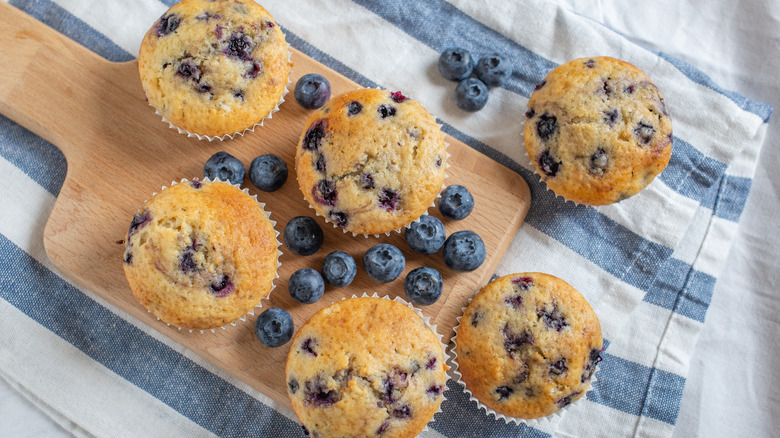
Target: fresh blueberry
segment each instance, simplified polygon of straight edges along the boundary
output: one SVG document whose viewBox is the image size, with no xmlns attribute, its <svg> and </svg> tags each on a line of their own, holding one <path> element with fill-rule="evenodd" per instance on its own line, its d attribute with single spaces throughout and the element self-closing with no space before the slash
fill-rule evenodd
<svg viewBox="0 0 780 438">
<path fill-rule="evenodd" d="M 293 253 L 304 256 L 313 254 L 321 247 L 324 236 L 321 228 L 313 218 L 305 216 L 298 216 L 290 220 L 285 227 L 283 237 L 285 244 Z"/>
<path fill-rule="evenodd" d="M 447 79 L 455 81 L 459 81 L 470 76 L 474 68 L 474 62 L 470 52 L 465 49 L 459 48 L 449 48 L 440 54 L 438 62 L 438 67 L 441 74 Z"/>
<path fill-rule="evenodd" d="M 374 246 L 367 251 L 363 257 L 363 261 L 365 269 L 370 278 L 380 283 L 387 283 L 396 279 L 402 272 L 405 266 L 405 258 L 401 251 L 396 247 L 390 244 L 383 243 Z"/>
<path fill-rule="evenodd" d="M 259 189 L 267 192 L 271 192 L 277 190 L 283 186 L 288 176 L 288 169 L 286 163 L 278 156 L 274 154 L 264 154 L 253 159 L 249 168 L 249 177 L 252 183 Z"/>
<path fill-rule="evenodd" d="M 474 207 L 474 201 L 473 197 L 466 187 L 459 185 L 449 185 L 442 193 L 438 205 L 439 210 L 445 218 L 456 220 L 461 220 L 468 216 L 472 211 Z"/>
<path fill-rule="evenodd" d="M 352 256 L 342 251 L 334 251 L 327 255 L 323 263 L 322 270 L 322 275 L 327 282 L 332 285 L 338 287 L 343 287 L 349 285 L 353 280 L 357 272 L 356 262 Z"/>
<path fill-rule="evenodd" d="M 405 293 L 407 297 L 413 304 L 418 305 L 425 306 L 433 304 L 438 300 L 442 293 L 443 283 L 441 275 L 437 270 L 429 267 L 424 266 L 412 270 L 407 276 L 405 280 Z"/>
<path fill-rule="evenodd" d="M 243 183 L 246 171 L 242 162 L 238 159 L 224 151 L 220 151 L 211 156 L 204 165 L 204 176 L 212 180 L 228 181 L 232 184 L 239 184 Z"/>
<path fill-rule="evenodd" d="M 488 90 L 486 85 L 481 80 L 474 78 L 466 78 L 459 82 L 455 89 L 455 103 L 462 110 L 470 112 L 475 112 L 481 109 L 486 105 L 488 98 Z"/>
<path fill-rule="evenodd" d="M 478 268 L 484 262 L 486 255 L 486 251 L 484 243 L 478 234 L 470 230 L 458 231 L 450 235 L 445 242 L 443 252 L 445 264 L 452 269 L 458 271 L 472 271 Z"/>
<path fill-rule="evenodd" d="M 416 222 L 412 222 L 409 227 L 405 232 L 405 238 L 407 243 L 412 250 L 420 254 L 429 255 L 438 252 L 444 244 L 446 237 L 444 225 L 438 218 L 428 215 L 424 215 Z"/>
<path fill-rule="evenodd" d="M 310 268 L 303 268 L 293 273 L 289 279 L 288 288 L 291 297 L 303 303 L 310 304 L 319 300 L 322 296 L 325 288 L 323 279 L 319 272 Z"/>
<path fill-rule="evenodd" d="M 299 105 L 307 109 L 314 109 L 322 107 L 328 100 L 331 94 L 331 87 L 329 82 L 324 76 L 314 73 L 310 73 L 301 77 L 297 82 L 294 91 L 294 96 Z"/>
<path fill-rule="evenodd" d="M 484 82 L 488 86 L 495 87 L 502 86 L 507 80 L 511 74 L 509 63 L 503 56 L 497 53 L 494 53 L 481 58 L 478 62 L 475 68 L 475 72 L 478 78 Z"/>
<path fill-rule="evenodd" d="M 294 325 L 293 320 L 289 312 L 280 308 L 269 308 L 260 314 L 255 325 L 255 332 L 257 337 L 265 346 L 272 347 L 278 347 L 288 342 L 293 337 Z"/>
</svg>

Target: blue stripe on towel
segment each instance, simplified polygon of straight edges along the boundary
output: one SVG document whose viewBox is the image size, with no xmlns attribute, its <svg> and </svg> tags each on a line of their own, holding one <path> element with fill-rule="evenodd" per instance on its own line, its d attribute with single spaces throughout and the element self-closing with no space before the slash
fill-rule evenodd
<svg viewBox="0 0 780 438">
<path fill-rule="evenodd" d="M 389 2 L 378 0 L 353 0 L 358 4 L 373 12 L 439 53 L 456 41 L 458 46 L 465 48 L 475 53 L 499 52 L 508 57 L 511 62 L 519 68 L 504 88 L 529 96 L 535 84 L 541 80 L 556 64 L 532 52 L 469 16 L 444 0 L 428 0 L 412 2 Z M 760 117 L 767 123 L 772 113 L 772 106 L 761 102 L 745 98 L 737 93 L 723 89 L 702 72 L 689 64 L 663 53 L 657 53 L 691 80 L 705 86 L 735 102 L 742 109 Z"/>
<path fill-rule="evenodd" d="M 718 93 L 727 97 L 735 103 L 740 108 L 758 116 L 766 123 L 770 120 L 773 110 L 773 106 L 755 100 L 749 99 L 732 91 L 726 90 L 718 85 L 706 74 L 684 61 L 662 52 L 657 52 L 659 56 L 674 66 L 686 76 L 694 82 L 707 87 Z"/>
<path fill-rule="evenodd" d="M 9 3 L 28 14 L 110 61 L 119 62 L 133 60 L 135 56 L 124 50 L 108 38 L 63 8 L 48 0 L 11 0 Z"/>
<path fill-rule="evenodd" d="M 438 53 L 455 44 L 468 50 L 473 54 L 498 52 L 503 54 L 516 69 L 503 87 L 514 92 L 527 97 L 538 83 L 556 64 L 518 44 L 494 30 L 475 20 L 449 3 L 439 0 L 407 2 L 390 2 L 373 0 L 355 0 L 355 2 L 381 17 Z"/>
<path fill-rule="evenodd" d="M 53 145 L 0 114 L 0 155 L 53 195 L 58 194 L 65 177 L 67 165 L 64 155 Z"/>
<path fill-rule="evenodd" d="M 209 431 L 224 437 L 265 436 L 289 437 L 302 435 L 300 426 L 137 328 L 91 299 L 40 264 L 4 236 L 0 235 L 0 276 L 3 286 L 0 290 L 0 297 L 98 362 Z"/>
<path fill-rule="evenodd" d="M 694 270 L 689 264 L 673 258 L 669 258 L 662 268 L 663 275 L 659 275 L 655 280 L 652 286 L 644 297 L 643 301 L 668 309 L 699 322 L 703 322 L 713 294 L 716 278 L 704 273 Z"/>
<path fill-rule="evenodd" d="M 444 393 L 446 400 L 441 406 L 442 412 L 446 417 L 446 421 L 435 421 L 429 424 L 431 428 L 448 437 L 469 438 L 516 437 L 533 437 L 543 438 L 551 436 L 543 432 L 523 424 L 519 425 L 509 424 L 492 416 L 485 415 L 483 410 L 478 409 L 476 402 L 470 401 L 468 395 L 459 384 L 449 380 L 447 384 L 449 390 Z"/>
<path fill-rule="evenodd" d="M 587 394 L 588 400 L 637 416 L 642 415 L 674 425 L 679 411 L 679 405 L 685 383 L 685 379 L 672 373 L 648 367 L 608 354 L 602 353 L 603 360 L 599 365 L 597 380 L 593 390 Z"/>
</svg>

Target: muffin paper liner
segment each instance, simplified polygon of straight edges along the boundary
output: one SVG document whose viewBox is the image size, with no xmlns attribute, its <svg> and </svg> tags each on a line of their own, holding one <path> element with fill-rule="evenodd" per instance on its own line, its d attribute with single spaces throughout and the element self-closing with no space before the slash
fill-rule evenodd
<svg viewBox="0 0 780 438">
<path fill-rule="evenodd" d="M 194 137 L 200 140 L 205 140 L 212 141 L 217 140 L 222 141 L 231 140 L 238 136 L 243 136 L 248 132 L 253 132 L 259 126 L 263 126 L 265 121 L 268 119 L 272 119 L 273 114 L 278 111 L 281 104 L 285 101 L 285 97 L 289 92 L 289 88 L 292 83 L 292 67 L 288 78 L 288 79 L 281 96 L 275 107 L 259 122 L 241 132 L 236 132 L 232 134 L 227 134 L 220 136 L 211 136 L 198 134 L 178 127 L 166 118 L 155 107 L 155 113 L 161 117 L 162 121 L 169 124 L 169 128 L 177 130 L 180 134 L 184 134 L 190 137 Z M 289 48 L 289 44 L 287 43 L 288 63 L 292 63 L 291 59 L 292 53 Z"/>
<path fill-rule="evenodd" d="M 419 217 L 397 229 L 378 234 L 370 234 L 351 232 L 352 236 L 355 237 L 361 235 L 365 238 L 373 237 L 378 238 L 383 234 L 386 236 L 390 236 L 392 232 L 401 233 L 406 229 L 410 228 L 411 224 L 419 221 L 422 216 L 427 215 L 430 208 L 435 208 L 437 200 L 441 197 L 441 192 L 447 187 L 447 183 L 443 183 L 432 204 L 423 211 Z M 445 163 L 445 172 L 444 178 L 445 182 L 449 175 L 446 170 L 450 168 L 451 166 L 449 162 L 451 155 L 447 150 L 450 146 L 447 140 L 447 134 L 441 129 L 443 125 L 439 123 L 437 123 L 439 130 L 443 136 L 446 156 Z M 316 216 L 322 217 L 326 223 L 331 223 L 334 228 L 339 229 L 345 234 L 351 231 L 339 227 L 325 216 L 319 213 L 316 209 L 306 198 L 299 183 L 298 185 L 304 200 L 309 206 L 309 208 L 314 210 Z M 375 88 L 384 91 L 390 91 L 379 87 Z M 435 121 L 437 118 L 431 114 Z M 296 183 L 297 181 L 297 171 L 296 173 Z"/>
<path fill-rule="evenodd" d="M 165 322 L 167 326 L 176 328 L 180 331 L 186 330 L 191 333 L 196 332 L 205 333 L 208 331 L 215 333 L 218 328 L 225 330 L 229 326 L 235 327 L 239 321 L 245 321 L 248 315 L 254 316 L 255 312 L 258 308 L 262 308 L 263 304 L 262 301 L 270 299 L 270 296 L 276 286 L 274 282 L 279 278 L 279 268 L 282 266 L 280 261 L 282 254 L 281 247 L 281 243 L 279 239 L 280 232 L 276 229 L 277 222 L 270 217 L 271 213 L 265 209 L 266 204 L 257 200 L 257 195 L 250 195 L 247 188 L 243 188 L 238 184 L 230 184 L 229 182 L 216 179 L 212 180 L 208 178 L 192 178 L 208 182 L 221 182 L 236 187 L 251 198 L 260 205 L 263 212 L 270 222 L 274 231 L 275 235 L 277 250 L 277 264 L 273 279 L 271 281 L 271 287 L 267 295 L 263 298 L 250 310 L 245 314 L 236 320 L 225 324 L 219 327 L 203 329 L 187 329 Z M 191 180 L 184 178 L 179 181 L 171 181 L 171 186 Z M 146 310 L 159 321 L 164 322 L 150 311 Z M 169 187 L 167 186 L 162 186 L 161 191 Z M 155 192 L 152 195 L 153 198 L 159 192 Z M 149 200 L 144 201 L 144 206 Z"/>
<path fill-rule="evenodd" d="M 497 419 L 502 419 L 506 424 L 513 423 L 516 425 L 524 424 L 530 427 L 538 427 L 543 426 L 547 429 L 551 428 L 554 430 L 567 412 L 572 409 L 577 409 L 580 404 L 579 401 L 585 399 L 588 392 L 592 391 L 597 380 L 596 376 L 599 370 L 598 363 L 591 377 L 589 387 L 581 397 L 575 401 L 553 413 L 544 417 L 529 419 L 508 416 L 497 412 L 484 404 L 472 394 L 462 379 L 462 375 L 458 370 L 457 354 L 456 350 L 458 331 L 462 317 L 466 309 L 473 299 L 473 296 L 469 298 L 467 305 L 462 308 L 461 315 L 457 317 L 457 321 L 456 325 L 453 329 L 455 333 L 451 340 L 451 353 L 449 357 L 451 361 L 451 365 L 449 371 L 451 373 L 450 378 L 461 386 L 468 395 L 470 401 L 475 402 L 478 408 L 484 410 L 487 416 L 493 416 Z"/>
</svg>

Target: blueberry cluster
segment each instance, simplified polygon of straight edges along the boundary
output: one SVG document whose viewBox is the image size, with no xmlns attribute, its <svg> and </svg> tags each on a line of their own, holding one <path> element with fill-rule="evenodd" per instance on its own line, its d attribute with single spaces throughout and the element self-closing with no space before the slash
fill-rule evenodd
<svg viewBox="0 0 780 438">
<path fill-rule="evenodd" d="M 268 192 L 280 189 L 286 181 L 288 176 L 288 169 L 286 163 L 278 156 L 274 154 L 265 154 L 252 159 L 249 170 L 249 177 L 252 184 L 260 190 Z M 210 157 L 206 162 L 203 169 L 204 177 L 214 180 L 226 181 L 234 185 L 242 185 L 246 175 L 246 168 L 241 160 L 224 151 L 219 151 Z"/>
<path fill-rule="evenodd" d="M 441 53 L 438 62 L 438 68 L 444 78 L 458 82 L 454 94 L 456 105 L 464 111 L 474 112 L 483 108 L 487 102 L 489 93 L 487 87 L 499 87 L 503 85 L 512 73 L 508 60 L 502 54 L 494 53 L 484 56 L 476 62 L 469 51 L 463 48 L 449 48 Z"/>
</svg>

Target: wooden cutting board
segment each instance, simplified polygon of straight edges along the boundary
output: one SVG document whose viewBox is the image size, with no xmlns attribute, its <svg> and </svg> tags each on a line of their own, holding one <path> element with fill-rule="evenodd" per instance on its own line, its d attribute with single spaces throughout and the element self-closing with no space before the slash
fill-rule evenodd
<svg viewBox="0 0 780 438">
<path fill-rule="evenodd" d="M 209 142 L 187 137 L 168 127 L 145 101 L 135 62 L 111 63 L 4 2 L 0 2 L 0 47 L 5 58 L 0 73 L 0 112 L 60 148 L 67 160 L 67 174 L 44 232 L 44 245 L 51 262 L 64 275 L 281 404 L 288 406 L 283 367 L 290 344 L 274 349 L 263 346 L 254 336 L 255 315 L 217 332 L 192 333 L 167 326 L 149 314 L 132 296 L 122 270 L 123 239 L 133 215 L 154 192 L 183 178 L 202 177 L 202 165 L 214 152 L 225 150 L 243 161 L 246 166 L 259 154 L 276 153 L 287 162 L 292 176 L 281 190 L 269 194 L 255 189 L 247 179 L 245 184 L 271 212 L 280 233 L 289 219 L 299 215 L 314 216 L 301 194 L 294 177 L 294 156 L 297 141 L 309 112 L 296 104 L 290 92 L 288 99 L 265 125 L 235 140 Z M 448 341 L 464 305 L 489 279 L 527 213 L 530 203 L 530 190 L 521 176 L 449 136 L 450 168 L 446 184 L 464 184 L 473 194 L 477 205 L 471 215 L 462 221 L 444 221 L 447 233 L 469 228 L 479 233 L 487 245 L 487 260 L 478 270 L 461 274 L 446 268 L 441 253 L 426 257 L 410 251 L 401 233 L 367 238 L 343 233 L 317 217 L 325 233 L 325 244 L 315 255 L 298 257 L 282 246 L 281 266 L 275 289 L 264 305 L 285 308 L 293 315 L 296 329 L 321 307 L 344 298 L 365 293 L 404 298 L 403 281 L 407 272 L 424 264 L 439 269 L 444 279 L 444 293 L 438 302 L 422 309 Z M 287 280 L 294 271 L 306 267 L 319 269 L 325 256 L 333 250 L 345 251 L 357 259 L 358 275 L 348 288 L 327 287 L 324 297 L 316 304 L 300 304 L 288 296 Z M 392 243 L 403 251 L 408 261 L 403 275 L 389 284 L 374 283 L 363 271 L 362 256 L 369 247 L 382 242 Z M 314 71 L 328 77 L 335 95 L 360 86 L 295 50 L 293 83 L 302 75 Z M 429 212 L 442 219 L 436 208 Z"/>
</svg>

